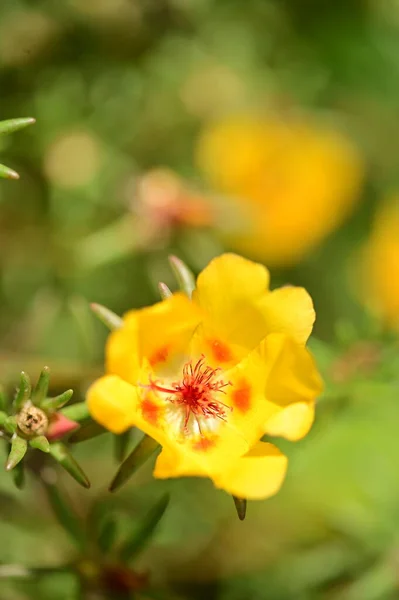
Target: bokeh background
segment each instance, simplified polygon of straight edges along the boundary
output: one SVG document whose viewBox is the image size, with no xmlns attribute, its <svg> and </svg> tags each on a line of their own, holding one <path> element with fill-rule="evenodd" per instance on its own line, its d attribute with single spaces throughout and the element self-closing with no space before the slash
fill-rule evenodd
<svg viewBox="0 0 399 600">
<path fill-rule="evenodd" d="M 31 128 L 0 139 L 0 160 L 20 173 L 21 180 L 0 182 L 0 380 L 12 390 L 22 368 L 36 377 L 44 363 L 52 368 L 54 393 L 72 386 L 78 399 L 101 369 L 106 329 L 90 314 L 89 301 L 102 303 L 118 313 L 157 301 L 159 280 L 176 289 L 167 256 L 175 253 L 198 273 L 213 256 L 230 249 L 270 266 L 273 286 L 291 284 L 306 286 L 315 301 L 317 321 L 311 344 L 327 384 L 319 403 L 316 423 L 308 438 L 297 444 L 278 442 L 291 459 L 288 477 L 281 492 L 270 501 L 250 503 L 246 521 L 238 522 L 232 499 L 203 480 L 153 481 L 147 464 L 121 492 L 111 497 L 105 490 L 116 468 L 110 434 L 78 445 L 74 451 L 94 483 L 90 492 L 83 491 L 69 478 L 62 482 L 83 519 L 98 498 L 112 511 L 119 510 L 126 523 L 137 521 L 150 500 L 168 489 L 172 500 L 153 541 L 133 568 L 148 573 L 161 598 L 208 598 L 217 600 L 396 600 L 399 596 L 399 238 L 399 2 L 395 0 L 60 0 L 2 0 L 0 7 L 0 119 L 33 116 L 38 122 Z M 15 491 L 9 478 L 1 474 L 0 565 L 49 568 L 36 580 L 8 576 L 0 581 L 0 600 L 71 600 L 78 597 L 75 579 L 50 567 L 69 563 L 74 548 L 51 512 L 40 485 L 31 477 L 24 491 Z"/>
</svg>

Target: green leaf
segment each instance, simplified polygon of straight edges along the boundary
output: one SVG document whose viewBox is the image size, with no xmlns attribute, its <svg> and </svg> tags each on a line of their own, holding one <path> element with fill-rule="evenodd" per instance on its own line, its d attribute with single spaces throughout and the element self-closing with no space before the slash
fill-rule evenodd
<svg viewBox="0 0 399 600">
<path fill-rule="evenodd" d="M 98 538 L 98 545 L 103 554 L 107 555 L 114 545 L 116 540 L 117 534 L 117 523 L 114 517 L 108 516 L 104 521 L 101 526 Z"/>
<path fill-rule="evenodd" d="M 158 287 L 162 300 L 164 300 L 172 296 L 172 293 L 168 286 L 164 283 L 160 282 L 158 285 Z"/>
<path fill-rule="evenodd" d="M 48 398 L 44 399 L 41 403 L 41 407 L 44 411 L 48 412 L 52 412 L 56 411 L 68 403 L 71 398 L 74 390 L 70 389 L 57 396 L 53 398 Z"/>
<path fill-rule="evenodd" d="M 123 325 L 123 320 L 109 309 L 97 303 L 93 303 L 89 306 L 94 313 L 111 331 L 121 328 Z"/>
<path fill-rule="evenodd" d="M 8 415 L 4 411 L 0 411 L 0 427 L 4 427 L 4 426 L 8 419 Z"/>
<path fill-rule="evenodd" d="M 20 385 L 15 396 L 14 401 L 14 408 L 16 412 L 19 412 L 26 402 L 30 399 L 31 393 L 31 384 L 30 379 L 28 374 L 24 372 L 21 372 L 20 379 Z"/>
<path fill-rule="evenodd" d="M 144 517 L 140 521 L 122 545 L 119 552 L 121 560 L 125 562 L 128 562 L 135 558 L 140 551 L 144 549 L 155 532 L 157 526 L 164 514 L 169 502 L 169 494 L 165 494 L 152 507 Z"/>
<path fill-rule="evenodd" d="M 49 367 L 45 366 L 41 372 L 39 379 L 32 393 L 31 399 L 34 404 L 41 407 L 42 402 L 47 398 L 48 391 L 49 385 L 50 371 Z"/>
<path fill-rule="evenodd" d="M 7 471 L 12 470 L 24 457 L 26 453 L 27 449 L 27 441 L 14 433 L 11 442 L 11 449 L 5 467 Z"/>
<path fill-rule="evenodd" d="M 120 488 L 125 483 L 126 483 L 143 463 L 159 448 L 159 444 L 154 439 L 147 435 L 145 435 L 139 443 L 128 456 L 119 468 L 109 488 L 110 491 L 113 492 Z"/>
<path fill-rule="evenodd" d="M 239 498 L 235 496 L 233 496 L 233 498 L 238 517 L 242 522 L 246 517 L 247 501 L 246 499 Z"/>
<path fill-rule="evenodd" d="M 17 420 L 15 416 L 8 416 L 5 421 L 4 424 L 4 428 L 8 433 L 13 434 L 16 432 L 17 428 Z"/>
<path fill-rule="evenodd" d="M 126 456 L 131 438 L 132 431 L 133 430 L 129 429 L 123 433 L 118 435 L 114 435 L 114 450 L 115 458 L 118 463 L 122 462 L 126 457 Z"/>
<path fill-rule="evenodd" d="M 23 461 L 20 461 L 14 468 L 11 472 L 15 486 L 19 489 L 22 489 L 24 485 L 25 481 L 25 470 Z"/>
<path fill-rule="evenodd" d="M 39 450 L 43 452 L 48 453 L 50 452 L 50 446 L 49 442 L 46 437 L 43 434 L 42 436 L 38 436 L 30 440 L 29 443 L 31 447 Z"/>
<path fill-rule="evenodd" d="M 79 422 L 90 418 L 90 414 L 86 402 L 76 403 L 71 405 L 64 408 L 60 411 L 64 416 L 71 420 Z"/>
<path fill-rule="evenodd" d="M 182 291 L 187 294 L 190 299 L 195 288 L 195 279 L 191 271 L 184 262 L 175 256 L 171 255 L 169 259 L 170 264 L 178 282 L 178 284 L 181 290 Z"/>
<path fill-rule="evenodd" d="M 15 171 L 9 168 L 2 164 L 0 164 L 0 176 L 1 178 L 12 179 L 19 179 L 19 174 Z"/>
<path fill-rule="evenodd" d="M 109 432 L 97 423 L 92 421 L 90 421 L 83 425 L 69 438 L 69 442 L 74 443 L 79 443 Z"/>
<path fill-rule="evenodd" d="M 12 133 L 16 131 L 20 130 L 36 122 L 35 118 L 18 118 L 0 121 L 0 135 Z"/>
<path fill-rule="evenodd" d="M 0 411 L 6 411 L 7 413 L 8 405 L 8 399 L 3 386 L 1 384 L 0 386 Z"/>
<path fill-rule="evenodd" d="M 65 445 L 60 442 L 55 442 L 57 443 L 50 444 L 50 453 L 55 460 L 81 485 L 86 488 L 90 488 L 90 483 L 86 475 L 80 466 L 69 451 Z"/>
<path fill-rule="evenodd" d="M 59 522 L 75 543 L 82 549 L 85 544 L 86 538 L 83 524 L 76 513 L 70 505 L 65 494 L 58 489 L 56 482 L 56 477 L 51 469 L 47 469 L 42 472 L 42 477 L 47 496 L 55 516 Z"/>
</svg>

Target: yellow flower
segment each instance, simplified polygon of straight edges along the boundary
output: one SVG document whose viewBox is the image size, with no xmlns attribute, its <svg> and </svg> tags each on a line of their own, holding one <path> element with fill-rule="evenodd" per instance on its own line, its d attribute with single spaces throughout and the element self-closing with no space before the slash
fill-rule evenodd
<svg viewBox="0 0 399 600">
<path fill-rule="evenodd" d="M 264 434 L 283 436 L 294 441 L 306 435 L 314 419 L 314 402 L 322 387 L 318 372 L 305 344 L 311 332 L 315 316 L 311 300 L 305 289 L 288 286 L 274 291 L 268 290 L 269 276 L 267 268 L 233 254 L 225 254 L 213 260 L 199 276 L 192 300 L 180 292 L 151 307 L 126 313 L 122 327 L 111 334 L 106 349 L 107 375 L 94 382 L 88 392 L 87 401 L 92 417 L 115 434 L 135 425 L 159 442 L 163 449 L 157 460 L 154 473 L 156 477 L 202 476 L 211 478 L 215 486 L 237 496 L 255 499 L 268 497 L 278 491 L 285 476 L 287 459 L 274 445 L 260 441 Z"/>
<path fill-rule="evenodd" d="M 356 151 L 347 139 L 336 130 L 317 127 L 302 120 L 281 121 L 275 118 L 261 119 L 249 115 L 227 118 L 207 127 L 199 139 L 197 157 L 198 165 L 215 189 L 227 195 L 226 213 L 223 225 L 226 239 L 233 247 L 246 254 L 266 260 L 269 264 L 283 265 L 297 262 L 327 235 L 339 226 L 352 209 L 358 199 L 363 172 L 362 164 Z M 230 222 L 232 207 L 239 213 L 240 218 Z"/>
<path fill-rule="evenodd" d="M 370 237 L 361 255 L 361 274 L 360 297 L 363 302 L 390 327 L 399 330 L 399 198 L 388 198 L 381 206 L 377 212 Z"/>
</svg>

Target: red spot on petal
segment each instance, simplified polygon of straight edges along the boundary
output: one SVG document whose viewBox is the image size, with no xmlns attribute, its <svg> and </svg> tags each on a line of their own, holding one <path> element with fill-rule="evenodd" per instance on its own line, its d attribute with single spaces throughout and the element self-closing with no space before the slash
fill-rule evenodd
<svg viewBox="0 0 399 600">
<path fill-rule="evenodd" d="M 248 411 L 250 407 L 251 393 L 251 388 L 248 382 L 242 379 L 234 388 L 232 395 L 232 401 L 234 405 L 240 412 L 244 413 Z"/>
<path fill-rule="evenodd" d="M 207 438 L 201 437 L 198 441 L 194 442 L 192 448 L 196 451 L 204 451 L 204 452 L 215 446 L 215 440 Z"/>
<path fill-rule="evenodd" d="M 155 351 L 151 356 L 149 360 L 151 366 L 154 366 L 159 363 L 165 362 L 167 359 L 169 354 L 169 350 L 168 346 L 162 346 L 162 347 Z"/>
<path fill-rule="evenodd" d="M 143 418 L 151 424 L 155 426 L 158 424 L 158 420 L 160 415 L 160 407 L 150 399 L 147 397 L 142 401 L 141 407 Z"/>
<path fill-rule="evenodd" d="M 229 362 L 233 360 L 233 355 L 228 345 L 219 340 L 212 340 L 209 342 L 214 359 L 219 363 L 224 363 Z"/>
</svg>

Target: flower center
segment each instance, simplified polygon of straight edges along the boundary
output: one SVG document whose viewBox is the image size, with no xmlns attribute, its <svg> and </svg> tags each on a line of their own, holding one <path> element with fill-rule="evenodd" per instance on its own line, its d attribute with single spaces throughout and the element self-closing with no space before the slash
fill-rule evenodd
<svg viewBox="0 0 399 600">
<path fill-rule="evenodd" d="M 171 384 L 171 387 L 165 387 L 154 382 L 151 382 L 151 388 L 169 395 L 167 400 L 183 408 L 185 412 L 184 417 L 184 431 L 188 434 L 188 424 L 191 417 L 196 420 L 200 434 L 202 435 L 200 419 L 212 419 L 226 420 L 227 412 L 233 409 L 216 398 L 219 393 L 226 393 L 224 388 L 232 383 L 226 382 L 218 376 L 220 368 L 215 369 L 206 365 L 204 361 L 205 357 L 203 355 L 194 366 L 191 360 L 183 366 L 183 377 L 181 381 Z"/>
</svg>

